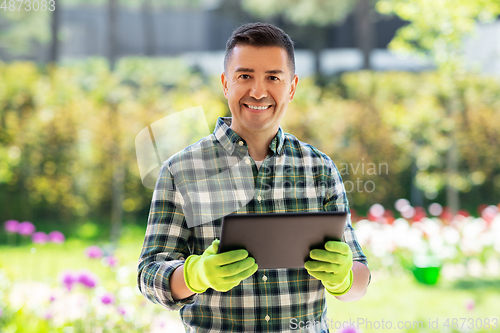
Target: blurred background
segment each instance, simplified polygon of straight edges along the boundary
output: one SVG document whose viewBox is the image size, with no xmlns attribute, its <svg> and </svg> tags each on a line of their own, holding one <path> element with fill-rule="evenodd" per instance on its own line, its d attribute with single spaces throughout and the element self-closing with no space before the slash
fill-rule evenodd
<svg viewBox="0 0 500 333">
<path fill-rule="evenodd" d="M 153 191 L 143 186 L 135 153 L 135 137 L 147 125 L 172 114 L 201 104 L 211 132 L 218 116 L 231 116 L 220 85 L 225 43 L 234 29 L 245 22 L 272 22 L 286 31 L 295 43 L 298 90 L 282 122 L 283 129 L 331 156 L 343 177 L 351 207 L 353 224 L 371 267 L 372 281 L 367 295 L 360 302 L 345 304 L 327 296 L 331 321 L 353 320 L 392 321 L 391 330 L 405 332 L 500 332 L 500 240 L 500 3 L 496 0 L 182 0 L 0 1 L 0 222 L 0 332 L 183 332 L 178 313 L 147 302 L 137 290 L 136 272 Z M 383 329 L 364 325 L 348 331 L 371 332 Z M 348 330 L 331 326 L 331 332 Z"/>
</svg>

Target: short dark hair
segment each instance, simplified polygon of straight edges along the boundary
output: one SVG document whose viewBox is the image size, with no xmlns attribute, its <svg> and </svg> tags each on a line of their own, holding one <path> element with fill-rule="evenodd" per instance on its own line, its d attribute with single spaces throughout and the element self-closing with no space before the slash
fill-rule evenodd
<svg viewBox="0 0 500 333">
<path fill-rule="evenodd" d="M 284 48 L 286 51 L 288 56 L 289 68 L 291 69 L 292 75 L 295 74 L 295 68 L 294 45 L 290 37 L 280 28 L 268 23 L 257 22 L 255 23 L 248 23 L 243 25 L 236 29 L 226 43 L 226 48 L 224 62 L 224 71 L 226 71 L 234 47 L 239 44 L 257 46 L 276 46 Z"/>
</svg>

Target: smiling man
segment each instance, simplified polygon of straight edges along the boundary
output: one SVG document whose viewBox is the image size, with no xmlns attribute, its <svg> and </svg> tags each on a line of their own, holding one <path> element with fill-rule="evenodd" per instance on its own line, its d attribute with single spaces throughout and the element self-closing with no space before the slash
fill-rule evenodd
<svg viewBox="0 0 500 333">
<path fill-rule="evenodd" d="M 138 285 L 145 297 L 172 310 L 179 310 L 186 332 L 288 332 L 307 327 L 308 332 L 329 332 L 326 317 L 326 292 L 343 301 L 356 301 L 365 295 L 370 277 L 366 259 L 358 243 L 349 218 L 341 242 L 327 242 L 323 249 L 311 250 L 310 258 L 301 269 L 260 269 L 244 249 L 217 254 L 221 229 L 221 218 L 189 228 L 186 223 L 186 206 L 179 187 L 193 179 L 201 179 L 230 165 L 229 161 L 235 158 L 246 163 L 250 175 L 241 181 L 250 185 L 252 199 L 234 213 L 267 213 L 288 212 L 349 211 L 345 190 L 338 170 L 329 157 L 314 147 L 281 130 L 280 122 L 285 114 L 288 103 L 293 100 L 298 83 L 295 67 L 293 44 L 289 36 L 280 29 L 270 24 L 254 23 L 244 25 L 235 30 L 227 43 L 221 83 L 232 117 L 219 118 L 213 134 L 188 147 L 163 163 L 153 197 L 146 235 L 138 269 Z M 214 192 L 204 197 L 217 202 L 221 199 Z"/>
</svg>

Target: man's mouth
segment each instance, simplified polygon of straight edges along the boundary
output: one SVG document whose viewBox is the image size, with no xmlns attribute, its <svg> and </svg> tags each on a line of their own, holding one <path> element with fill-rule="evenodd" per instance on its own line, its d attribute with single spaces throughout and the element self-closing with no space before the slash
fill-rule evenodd
<svg viewBox="0 0 500 333">
<path fill-rule="evenodd" d="M 270 105 L 261 105 L 263 106 L 251 105 L 245 104 L 243 105 L 250 109 L 257 110 L 265 110 L 270 108 L 272 106 Z"/>
</svg>

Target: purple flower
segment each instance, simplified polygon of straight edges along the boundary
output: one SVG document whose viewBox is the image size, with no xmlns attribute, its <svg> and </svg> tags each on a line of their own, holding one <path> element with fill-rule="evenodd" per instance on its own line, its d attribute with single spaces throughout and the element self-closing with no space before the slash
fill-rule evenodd
<svg viewBox="0 0 500 333">
<path fill-rule="evenodd" d="M 16 220 L 9 220 L 5 222 L 4 225 L 5 230 L 9 233 L 14 233 L 18 232 L 18 228 L 20 223 Z"/>
<path fill-rule="evenodd" d="M 357 332 L 356 328 L 349 326 L 351 327 L 345 327 L 338 331 L 340 333 L 358 333 L 358 330 Z"/>
<path fill-rule="evenodd" d="M 38 244 L 45 244 L 49 239 L 48 235 L 45 233 L 40 231 L 32 234 L 32 242 Z"/>
<path fill-rule="evenodd" d="M 60 244 L 64 242 L 65 240 L 65 235 L 58 231 L 51 231 L 48 236 L 49 236 L 49 239 L 51 242 Z"/>
<path fill-rule="evenodd" d="M 470 311 L 474 310 L 475 306 L 475 301 L 472 299 L 468 299 L 466 302 L 466 308 L 469 312 Z"/>
<path fill-rule="evenodd" d="M 117 310 L 119 314 L 123 316 L 126 315 L 127 312 L 123 306 L 119 306 L 118 308 L 117 306 Z"/>
<path fill-rule="evenodd" d="M 30 222 L 28 221 L 24 221 L 18 225 L 18 233 L 23 236 L 28 236 L 34 233 L 36 230 L 35 226 Z"/>
<path fill-rule="evenodd" d="M 101 301 L 102 303 L 107 305 L 115 302 L 113 301 L 115 300 L 113 295 L 109 293 L 107 293 L 101 297 Z"/>
<path fill-rule="evenodd" d="M 88 246 L 90 247 L 86 248 L 85 252 L 88 258 L 101 258 L 103 255 L 103 251 L 97 246 Z"/>
<path fill-rule="evenodd" d="M 94 288 L 97 284 L 97 278 L 92 272 L 85 270 L 81 271 L 80 272 L 78 278 L 78 282 L 84 285 L 85 287 L 90 288 Z"/>
<path fill-rule="evenodd" d="M 102 258 L 104 259 L 104 264 L 112 268 L 117 266 L 118 265 L 118 261 L 116 257 L 112 255 Z"/>
<path fill-rule="evenodd" d="M 69 271 L 65 271 L 60 275 L 60 279 L 62 283 L 66 286 L 67 290 L 70 291 L 75 283 L 78 282 L 78 276 L 73 272 Z"/>
</svg>

